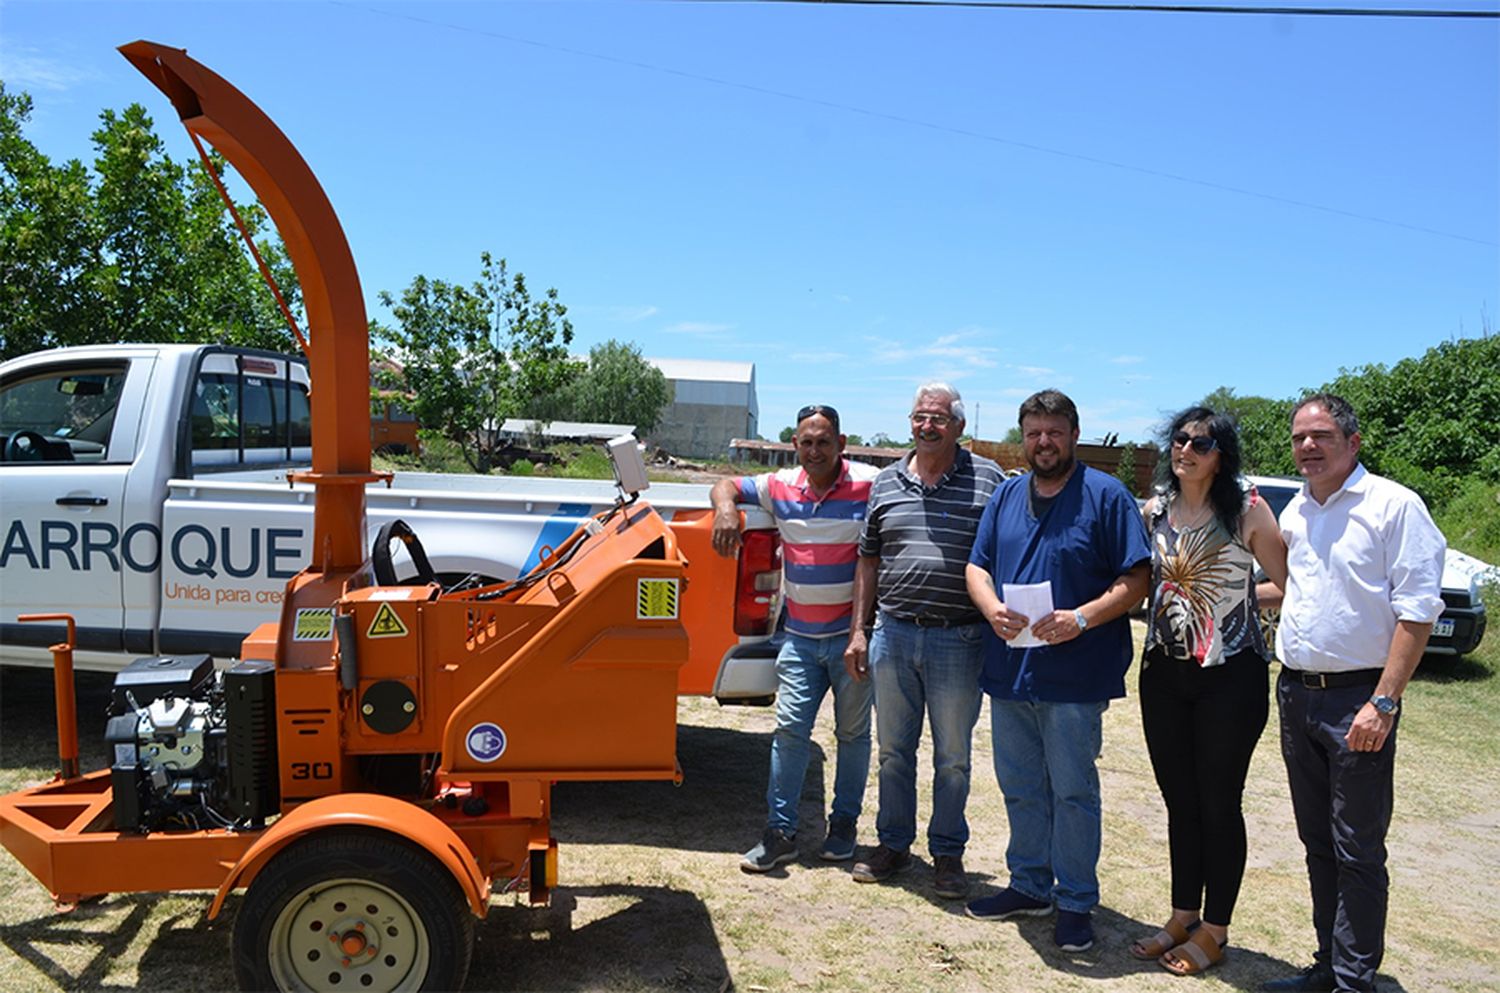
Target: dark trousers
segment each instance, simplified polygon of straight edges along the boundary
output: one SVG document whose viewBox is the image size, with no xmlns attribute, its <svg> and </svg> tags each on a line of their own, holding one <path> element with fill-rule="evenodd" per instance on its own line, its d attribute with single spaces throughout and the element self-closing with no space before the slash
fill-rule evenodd
<svg viewBox="0 0 1500 993">
<path fill-rule="evenodd" d="M 1340 991 L 1371 991 L 1383 956 L 1388 887 L 1385 840 L 1393 808 L 1393 771 L 1396 746 L 1395 725 L 1380 752 L 1352 752 L 1344 739 L 1355 715 L 1370 698 L 1375 683 L 1324 689 L 1308 688 L 1285 670 L 1277 685 L 1284 759 L 1287 766 L 1297 830 L 1306 851 L 1319 961 L 1331 963 Z"/>
<path fill-rule="evenodd" d="M 1175 659 L 1155 651 L 1140 675 L 1140 696 L 1145 736 L 1156 779 L 1168 811 L 1172 907 L 1179 909 L 1203 909 L 1203 919 L 1215 925 L 1229 926 L 1246 864 L 1246 832 L 1240 803 L 1252 753 L 1268 719 L 1267 662 L 1253 651 L 1233 655 L 1221 665 L 1202 668 L 1195 661 Z"/>
</svg>

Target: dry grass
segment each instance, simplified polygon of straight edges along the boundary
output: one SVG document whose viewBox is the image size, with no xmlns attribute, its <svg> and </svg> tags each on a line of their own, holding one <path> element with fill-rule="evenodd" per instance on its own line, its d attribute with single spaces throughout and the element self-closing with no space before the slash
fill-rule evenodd
<svg viewBox="0 0 1500 993">
<path fill-rule="evenodd" d="M 804 857 L 764 877 L 739 872 L 738 853 L 753 844 L 761 826 L 771 713 L 687 700 L 681 706 L 679 748 L 686 784 L 572 784 L 556 790 L 554 831 L 561 843 L 561 887 L 547 910 L 527 910 L 499 897 L 483 926 L 469 984 L 471 990 L 961 991 L 1253 989 L 1265 978 L 1305 965 L 1313 946 L 1305 877 L 1273 729 L 1262 738 L 1246 790 L 1252 855 L 1225 965 L 1200 981 L 1177 979 L 1127 956 L 1129 941 L 1156 928 L 1167 911 L 1165 819 L 1144 751 L 1136 702 L 1127 698 L 1108 711 L 1102 767 L 1106 824 L 1098 945 L 1085 955 L 1063 955 L 1052 946 L 1050 920 L 1000 924 L 969 921 L 958 904 L 934 897 L 925 851 L 919 865 L 887 886 L 854 885 L 847 869 L 815 858 L 834 745 L 825 713 L 804 798 Z M 1500 639 L 1492 639 L 1485 660 L 1430 660 L 1408 694 L 1398 765 L 1397 815 L 1389 844 L 1393 891 L 1383 990 L 1494 990 L 1500 962 L 1500 761 L 1496 745 L 1500 727 Z M 0 856 L 0 985 L 8 990 L 113 989 L 191 990 L 229 988 L 229 916 L 206 923 L 207 895 L 114 896 L 69 914 L 57 914 L 42 889 L 8 856 Z M 0 790 L 47 777 L 52 764 L 50 694 L 44 677 L 6 672 L 0 745 Z M 976 737 L 968 864 L 978 892 L 1003 884 L 1004 814 L 991 770 L 987 710 Z M 88 680 L 80 701 L 88 764 L 104 760 L 96 738 L 107 681 Z M 873 834 L 873 776 L 863 837 Z"/>
</svg>

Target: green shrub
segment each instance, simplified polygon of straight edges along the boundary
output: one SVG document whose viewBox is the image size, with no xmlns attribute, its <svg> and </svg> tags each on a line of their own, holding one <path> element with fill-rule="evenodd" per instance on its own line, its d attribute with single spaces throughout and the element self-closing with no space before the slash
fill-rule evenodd
<svg viewBox="0 0 1500 993">
<path fill-rule="evenodd" d="M 1451 491 L 1452 495 L 1435 514 L 1436 522 L 1445 534 L 1451 547 L 1493 564 L 1500 564 L 1500 484 L 1477 476 L 1469 476 L 1457 482 Z"/>
<path fill-rule="evenodd" d="M 551 448 L 550 453 L 554 458 L 553 464 L 539 468 L 539 472 L 552 477 L 576 479 L 613 479 L 613 471 L 606 453 L 601 445 L 561 444 Z"/>
<path fill-rule="evenodd" d="M 534 476 L 536 469 L 535 464 L 528 460 L 524 459 L 520 459 L 513 463 L 508 470 L 508 474 L 516 476 Z"/>
</svg>

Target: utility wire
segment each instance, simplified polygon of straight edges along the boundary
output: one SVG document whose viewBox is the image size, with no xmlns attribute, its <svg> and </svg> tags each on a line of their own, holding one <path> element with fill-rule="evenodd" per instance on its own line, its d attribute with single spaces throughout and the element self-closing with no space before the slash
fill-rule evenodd
<svg viewBox="0 0 1500 993">
<path fill-rule="evenodd" d="M 1437 9 L 1218 5 L 1200 4 L 1162 4 L 1047 1 L 1023 2 L 1008 0 L 670 0 L 670 2 L 693 4 L 708 3 L 777 3 L 784 4 L 917 7 L 980 8 L 1035 10 L 1098 11 L 1165 13 L 1373 17 L 1490 19 L 1500 18 L 1500 11 Z"/>
<path fill-rule="evenodd" d="M 1069 151 L 969 129 L 741 82 L 526 38 L 486 29 L 454 24 L 406 13 L 398 13 L 332 0 L 337 5 L 461 33 L 487 37 L 536 48 L 696 81 L 925 129 L 984 141 L 1053 156 L 1107 167 L 1215 190 L 1488 247 L 1500 246 L 1499 242 L 1339 208 L 1091 155 Z M 806 0 L 751 0 L 755 2 L 810 2 Z"/>
</svg>

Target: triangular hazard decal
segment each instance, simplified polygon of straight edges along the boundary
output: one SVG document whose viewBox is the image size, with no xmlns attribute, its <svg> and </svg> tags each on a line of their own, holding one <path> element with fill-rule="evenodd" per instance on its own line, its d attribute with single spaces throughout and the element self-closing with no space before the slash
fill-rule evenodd
<svg viewBox="0 0 1500 993">
<path fill-rule="evenodd" d="M 409 633 L 406 626 L 388 603 L 381 603 L 367 631 L 367 637 L 372 638 L 403 637 Z"/>
</svg>

